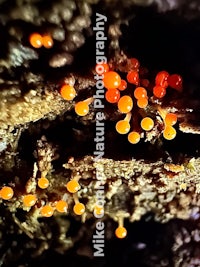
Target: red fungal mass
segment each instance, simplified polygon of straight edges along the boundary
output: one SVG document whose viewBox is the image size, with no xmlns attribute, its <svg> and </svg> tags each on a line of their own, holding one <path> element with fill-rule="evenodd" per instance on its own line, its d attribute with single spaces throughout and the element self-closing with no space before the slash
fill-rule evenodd
<svg viewBox="0 0 200 267">
<path fill-rule="evenodd" d="M 153 89 L 153 93 L 155 97 L 156 96 L 158 98 L 163 98 L 164 97 L 166 93 L 166 89 L 164 87 L 156 85 Z"/>
<path fill-rule="evenodd" d="M 139 75 L 137 71 L 133 70 L 132 70 L 128 72 L 127 77 L 127 81 L 132 84 L 137 85 L 139 84 Z"/>
<path fill-rule="evenodd" d="M 168 83 L 170 87 L 178 91 L 182 91 L 182 77 L 180 75 L 176 74 L 173 74 L 169 76 L 168 79 Z"/>
<path fill-rule="evenodd" d="M 156 85 L 163 86 L 161 87 L 167 88 L 168 86 L 168 81 L 169 73 L 165 71 L 160 71 L 162 72 L 158 72 L 158 74 L 156 76 L 155 81 Z"/>
</svg>

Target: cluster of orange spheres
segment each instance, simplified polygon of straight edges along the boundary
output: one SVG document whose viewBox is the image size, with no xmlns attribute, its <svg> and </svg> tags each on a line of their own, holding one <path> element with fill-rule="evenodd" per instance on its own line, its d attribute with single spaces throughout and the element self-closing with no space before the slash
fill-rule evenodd
<svg viewBox="0 0 200 267">
<path fill-rule="evenodd" d="M 40 210 L 40 215 L 44 217 L 49 217 L 53 216 L 55 210 L 60 213 L 67 213 L 68 209 L 68 205 L 67 200 L 63 198 L 53 203 L 46 204 L 41 207 Z M 36 203 L 38 199 L 36 195 L 37 194 L 33 194 L 29 193 L 30 194 L 23 195 L 22 198 L 22 202 L 24 207 L 29 208 L 33 207 Z M 13 188 L 9 186 L 3 186 L 0 191 L 0 198 L 4 200 L 9 200 L 13 198 L 14 194 Z M 76 179 L 71 179 L 66 185 L 66 187 L 69 193 L 75 194 L 77 193 L 80 188 L 80 184 L 79 183 Z M 85 206 L 84 204 L 79 202 L 77 195 L 75 195 L 74 199 L 75 203 L 73 210 L 76 215 L 82 215 L 85 211 Z M 125 238 L 127 234 L 127 230 L 126 229 L 123 225 L 119 225 L 116 229 L 115 233 L 116 237 L 120 239 Z M 45 180 L 47 178 L 40 178 L 38 181 L 38 186 L 40 185 L 40 189 L 44 189 L 48 187 L 49 183 Z"/>
<path fill-rule="evenodd" d="M 104 68 L 104 75 L 103 82 L 106 89 L 105 97 L 106 101 L 117 106 L 119 112 L 125 115 L 125 118 L 116 123 L 116 131 L 120 134 L 128 134 L 128 141 L 132 144 L 137 144 L 140 140 L 142 130 L 147 131 L 151 131 L 154 127 L 154 120 L 149 116 L 142 116 L 140 123 L 140 131 L 133 130 L 130 132 L 131 128 L 131 124 L 130 124 L 134 107 L 136 101 L 136 109 L 147 109 L 149 99 L 147 91 L 149 83 L 148 79 L 140 79 L 140 64 L 138 60 L 134 58 L 130 59 L 133 68 L 127 72 L 126 80 L 121 78 L 121 76 L 115 71 L 110 69 L 108 64 L 102 64 Z M 182 91 L 182 78 L 180 75 L 176 74 L 169 75 L 169 73 L 165 71 L 161 71 L 156 75 L 155 82 L 152 92 L 153 97 L 160 99 L 165 96 L 167 87 L 170 87 L 180 92 Z M 55 210 L 61 213 L 66 213 L 68 209 L 68 204 L 65 196 L 63 198 L 57 201 L 43 205 L 40 209 L 40 214 L 44 217 L 51 217 L 54 213 Z M 80 185 L 78 179 L 71 179 L 66 185 L 67 191 L 73 195 L 74 201 L 73 211 L 77 215 L 82 215 L 85 211 L 85 205 L 79 202 L 77 193 L 80 189 Z M 176 135 L 176 131 L 174 127 L 177 121 L 177 115 L 173 113 L 169 113 L 163 118 L 164 124 L 163 137 L 168 140 L 174 139 Z M 37 33 L 32 33 L 29 39 L 31 45 L 35 48 L 39 48 L 43 46 L 50 49 L 53 45 L 53 39 L 48 35 L 41 35 Z M 77 115 L 84 116 L 88 114 L 89 110 L 89 105 L 93 102 L 93 98 L 91 97 L 85 100 L 75 103 L 75 111 Z M 65 100 L 72 101 L 76 96 L 76 91 L 73 85 L 65 84 L 60 89 L 60 94 Z M 36 194 L 30 194 L 23 195 L 22 200 L 24 206 L 29 208 L 35 205 L 38 199 Z M 4 200 L 11 200 L 14 194 L 12 187 L 8 186 L 3 186 L 0 191 L 0 198 Z M 121 239 L 126 237 L 127 231 L 121 222 L 114 232 L 116 236 Z M 49 180 L 45 177 L 38 178 L 38 187 L 41 189 L 46 189 L 49 185 Z M 128 88 L 128 84 L 136 85 L 133 91 L 134 92 L 124 93 Z M 145 87 L 146 84 L 147 90 Z"/>
<path fill-rule="evenodd" d="M 157 73 L 155 80 L 155 86 L 149 87 L 150 83 L 148 79 L 140 78 L 140 65 L 139 61 L 135 58 L 128 59 L 131 63 L 131 69 L 127 72 L 126 79 L 122 79 L 120 75 L 114 70 L 110 70 L 109 65 L 104 63 L 103 65 L 104 69 L 104 76 L 103 78 L 104 86 L 106 89 L 105 98 L 107 102 L 112 104 L 116 104 L 117 108 L 120 113 L 125 114 L 125 118 L 121 120 L 116 123 L 116 131 L 120 134 L 128 134 L 128 141 L 133 144 L 137 144 L 140 140 L 142 131 L 151 131 L 154 127 L 154 121 L 150 114 L 146 118 L 144 114 L 148 114 L 148 110 L 149 98 L 147 92 L 148 92 L 156 99 L 162 99 L 166 94 L 167 86 L 180 92 L 182 91 L 182 78 L 179 74 L 174 74 L 170 75 L 168 72 L 164 71 Z M 168 140 L 172 140 L 176 135 L 176 129 L 172 126 L 176 123 L 170 125 L 168 121 L 169 121 L 170 116 L 176 117 L 176 122 L 178 117 L 174 114 L 168 114 L 164 120 L 165 127 L 163 133 L 163 137 Z M 137 131 L 136 129 L 130 132 L 131 128 L 131 118 L 135 111 L 139 113 L 142 118 L 140 122 L 139 127 L 137 125 Z M 135 86 L 135 89 L 130 89 L 128 84 L 131 84 Z M 145 112 L 137 111 L 138 107 L 140 109 L 145 109 Z M 124 91 L 128 91 L 128 93 L 124 93 Z M 146 84 L 146 88 L 144 87 Z"/>
<path fill-rule="evenodd" d="M 55 210 L 60 213 L 66 213 L 68 209 L 68 204 L 65 198 L 66 197 L 62 197 L 64 198 L 57 201 L 55 201 L 52 206 L 52 204 L 47 204 L 45 205 L 41 208 L 40 212 L 43 217 L 50 217 L 53 215 L 54 211 Z M 73 179 L 66 184 L 66 187 L 68 191 L 68 192 L 73 194 L 77 193 L 80 188 L 80 186 L 77 180 Z M 75 204 L 73 208 L 73 210 L 76 215 L 82 215 L 85 211 L 85 205 L 79 202 L 77 196 L 74 196 Z"/>
<path fill-rule="evenodd" d="M 105 95 L 106 101 L 113 104 L 115 103 L 117 104 L 118 110 L 121 113 L 126 114 L 125 120 L 121 120 L 116 123 L 116 131 L 120 134 L 125 134 L 129 133 L 128 136 L 128 141 L 133 144 L 137 144 L 140 140 L 140 133 L 137 131 L 133 131 L 129 132 L 131 128 L 130 122 L 131 118 L 131 112 L 133 108 L 134 103 L 133 96 L 137 101 L 137 107 L 142 108 L 146 108 L 148 104 L 148 100 L 147 91 L 144 87 L 138 86 L 139 82 L 139 75 L 138 70 L 133 70 L 129 71 L 127 75 L 127 79 L 128 83 L 136 85 L 133 95 L 128 95 L 124 94 L 122 97 L 119 92 L 127 89 L 127 82 L 123 80 L 117 72 L 108 70 L 104 75 L 104 85 L 107 90 Z M 141 124 L 141 128 L 146 131 L 150 131 L 153 128 L 154 124 L 153 120 L 149 117 L 147 117 L 142 119 Z M 137 67 L 139 67 L 139 63 L 136 59 L 132 59 Z"/>
<path fill-rule="evenodd" d="M 48 34 L 46 34 L 42 35 L 38 33 L 32 33 L 29 37 L 29 41 L 32 47 L 37 48 L 37 49 L 42 47 L 42 46 L 48 49 L 52 47 L 54 43 L 52 37 Z"/>
<path fill-rule="evenodd" d="M 102 69 L 103 66 L 103 82 L 106 89 L 105 97 L 106 101 L 112 104 L 116 104 L 119 112 L 126 115 L 132 112 L 136 101 L 136 108 L 143 109 L 147 109 L 149 102 L 149 98 L 147 93 L 147 89 L 143 86 L 146 85 L 149 91 L 148 85 L 150 83 L 148 79 L 140 78 L 140 63 L 136 58 L 132 58 L 128 60 L 130 60 L 132 67 L 128 72 L 126 76 L 126 80 L 121 78 L 121 76 L 115 71 L 110 69 L 109 65 L 107 63 L 99 64 L 96 67 L 97 70 L 100 64 Z M 128 141 L 132 144 L 137 144 L 140 140 L 142 131 L 151 131 L 154 127 L 154 122 L 150 115 L 142 118 L 138 127 L 130 132 L 131 128 L 131 114 L 123 120 L 118 121 L 116 125 L 116 131 L 120 134 L 128 134 Z M 170 87 L 178 91 L 182 91 L 182 77 L 177 74 L 169 75 L 169 73 L 165 71 L 161 71 L 156 75 L 155 80 L 155 85 L 152 90 L 152 93 L 154 97 L 159 99 L 164 97 L 166 93 L 166 88 Z M 89 105 L 95 100 L 91 97 L 87 99 L 75 103 L 75 113 L 79 116 L 86 116 L 89 112 Z M 76 96 L 76 91 L 73 85 L 65 84 L 60 88 L 60 93 L 63 98 L 68 101 L 73 100 Z M 177 134 L 174 134 L 175 130 L 172 126 L 166 126 L 163 135 L 165 139 L 170 140 L 174 138 Z M 135 85 L 135 89 L 127 94 L 123 92 L 127 89 L 128 83 Z"/>
<path fill-rule="evenodd" d="M 53 214 L 55 210 L 56 210 L 61 213 L 67 212 L 68 206 L 68 204 L 64 198 L 50 204 L 46 204 L 40 208 L 40 214 L 44 217 L 51 217 Z M 22 196 L 22 202 L 24 207 L 29 208 L 33 207 L 36 203 L 38 199 L 36 194 L 29 193 Z M 12 199 L 14 195 L 14 191 L 12 187 L 8 186 L 3 186 L 0 191 L 0 198 L 4 200 L 10 200 Z M 73 208 L 74 211 L 76 215 L 82 215 L 85 211 L 85 205 L 79 202 L 77 196 L 73 199 L 75 200 L 75 204 Z M 69 193 L 76 193 L 80 188 L 78 181 L 74 180 L 70 180 L 66 185 L 66 187 Z M 49 182 L 47 178 L 46 177 L 42 177 L 38 179 L 37 183 L 39 188 L 41 189 L 45 189 L 49 186 Z"/>
</svg>

